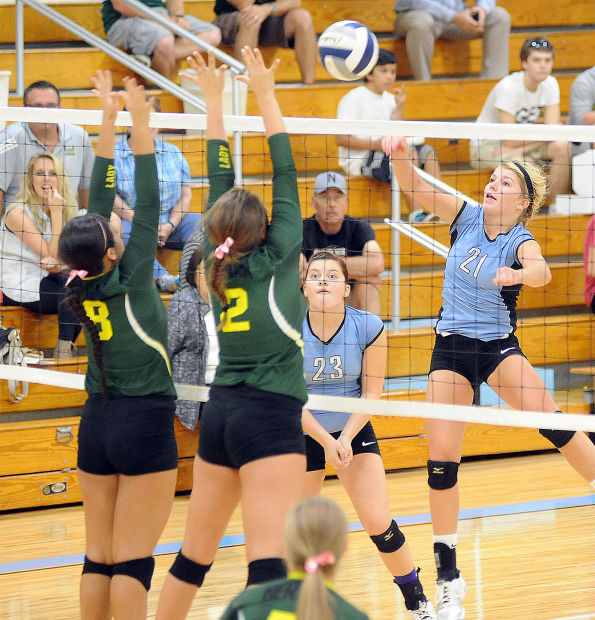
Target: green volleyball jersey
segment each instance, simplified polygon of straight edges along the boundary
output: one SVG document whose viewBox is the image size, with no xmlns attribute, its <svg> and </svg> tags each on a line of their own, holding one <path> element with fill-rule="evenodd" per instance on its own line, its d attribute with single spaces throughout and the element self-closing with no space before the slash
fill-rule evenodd
<svg viewBox="0 0 595 620">
<path fill-rule="evenodd" d="M 139 396 L 152 394 L 175 395 L 167 349 L 167 319 L 164 305 L 158 293 L 153 277 L 153 263 L 157 248 L 157 234 L 159 211 L 159 194 L 155 158 L 153 154 L 135 156 L 137 202 L 130 238 L 121 260 L 113 270 L 95 277 L 84 278 L 84 305 L 86 313 L 98 327 L 103 355 L 104 376 L 109 391 L 116 391 L 127 396 Z M 115 170 L 111 159 L 96 157 L 91 180 L 88 212 L 110 217 L 115 195 Z M 85 328 L 89 364 L 86 379 L 87 393 L 101 393 L 101 376 L 94 360 L 92 343 L 88 332 Z"/>
<path fill-rule="evenodd" d="M 307 394 L 303 371 L 303 344 L 301 331 L 305 308 L 304 298 L 300 290 L 299 263 L 302 239 L 302 223 L 297 184 L 297 175 L 288 135 L 282 132 L 271 137 L 268 141 L 274 171 L 272 216 L 265 239 L 259 247 L 230 267 L 226 280 L 228 307 L 225 323 L 219 332 L 220 360 L 213 384 L 221 386 L 243 384 L 258 389 L 291 396 L 305 402 Z M 224 193 L 234 186 L 234 174 L 228 142 L 209 139 L 207 150 L 210 187 L 208 209 Z M 221 316 L 222 307 L 216 295 L 211 295 L 215 318 Z M 203 250 L 204 256 L 209 256 L 215 249 L 206 235 Z"/>
<path fill-rule="evenodd" d="M 304 574 L 296 572 L 290 574 L 288 579 L 283 579 L 267 582 L 261 585 L 245 590 L 232 601 L 222 616 L 220 620 L 291 620 L 296 618 L 295 611 L 300 588 Z M 368 616 L 353 606 L 335 592 L 332 585 L 325 580 L 335 618 L 339 620 L 367 620 Z"/>
</svg>

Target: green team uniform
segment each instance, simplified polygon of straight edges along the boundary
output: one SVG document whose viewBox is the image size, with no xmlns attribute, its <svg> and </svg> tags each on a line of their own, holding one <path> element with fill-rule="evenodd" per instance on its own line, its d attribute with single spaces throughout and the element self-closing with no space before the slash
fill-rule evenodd
<svg viewBox="0 0 595 620">
<path fill-rule="evenodd" d="M 129 242 L 120 261 L 113 270 L 95 277 L 85 277 L 84 307 L 87 314 L 97 325 L 103 350 L 104 376 L 109 392 L 114 391 L 124 396 L 141 396 L 152 394 L 175 396 L 167 348 L 167 316 L 153 279 L 153 263 L 157 248 L 157 235 L 159 212 L 159 192 L 154 154 L 135 156 L 137 204 Z M 88 213 L 97 213 L 109 218 L 112 210 L 115 194 L 115 171 L 112 160 L 96 156 L 91 181 Z M 101 377 L 94 359 L 90 335 L 85 328 L 88 362 L 85 387 L 89 394 L 101 393 Z"/>
<path fill-rule="evenodd" d="M 295 619 L 295 612 L 301 584 L 305 573 L 295 572 L 289 575 L 287 579 L 271 581 L 244 591 L 232 601 L 222 616 L 220 620 L 290 620 Z M 336 593 L 331 583 L 325 580 L 325 584 L 330 595 L 334 616 L 338 620 L 367 620 L 368 616 L 353 606 Z"/>
<path fill-rule="evenodd" d="M 244 386 L 293 397 L 304 403 L 308 398 L 303 373 L 303 344 L 301 331 L 305 308 L 304 298 L 300 290 L 299 263 L 302 239 L 302 223 L 297 184 L 297 175 L 288 135 L 281 133 L 270 137 L 268 141 L 274 171 L 273 182 L 273 210 L 266 237 L 261 246 L 231 266 L 226 279 L 226 295 L 229 303 L 225 323 L 219 332 L 220 360 L 213 386 Z M 207 149 L 210 188 L 208 209 L 224 193 L 234 186 L 234 174 L 228 142 L 209 139 Z M 218 297 L 211 295 L 215 318 L 221 316 L 222 307 Z M 208 257 L 215 249 L 206 236 L 202 253 Z"/>
</svg>

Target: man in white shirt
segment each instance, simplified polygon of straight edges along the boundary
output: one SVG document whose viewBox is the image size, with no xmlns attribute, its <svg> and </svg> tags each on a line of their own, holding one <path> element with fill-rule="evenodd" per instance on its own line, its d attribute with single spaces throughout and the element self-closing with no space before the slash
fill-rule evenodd
<svg viewBox="0 0 595 620">
<path fill-rule="evenodd" d="M 542 118 L 544 124 L 560 124 L 560 92 L 558 82 L 551 74 L 553 66 L 554 48 L 545 37 L 528 38 L 523 44 L 520 54 L 523 70 L 509 75 L 498 82 L 489 94 L 476 123 L 535 123 Z M 541 141 L 494 140 L 470 140 L 470 161 L 475 168 L 492 168 L 502 161 L 515 159 L 526 160 L 545 160 L 551 162 L 551 191 L 552 197 L 568 191 L 570 172 L 570 143 L 563 141 L 547 142 Z"/>
</svg>

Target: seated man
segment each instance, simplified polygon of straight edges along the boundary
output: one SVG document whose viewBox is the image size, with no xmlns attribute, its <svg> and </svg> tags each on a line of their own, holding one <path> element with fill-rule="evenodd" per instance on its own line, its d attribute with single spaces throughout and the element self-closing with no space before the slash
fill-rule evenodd
<svg viewBox="0 0 595 620">
<path fill-rule="evenodd" d="M 306 262 L 314 252 L 325 249 L 344 256 L 350 280 L 351 292 L 346 302 L 350 306 L 380 315 L 381 310 L 379 293 L 381 282 L 380 274 L 384 271 L 384 260 L 381 249 L 375 238 L 374 231 L 368 223 L 361 219 L 351 217 L 345 214 L 348 205 L 346 181 L 340 173 L 328 172 L 318 175 L 315 182 L 312 203 L 316 215 L 303 220 L 303 235 L 301 265 L 303 271 Z"/>
<path fill-rule="evenodd" d="M 83 128 L 67 123 L 58 124 L 43 122 L 43 116 L 39 122 L 17 122 L 10 125 L 0 134 L 0 215 L 3 208 L 14 203 L 24 178 L 27 165 L 33 156 L 48 153 L 59 159 L 74 195 L 77 199 L 79 208 L 86 208 L 92 167 L 94 162 L 94 155 L 89 136 Z M 24 91 L 23 102 L 24 107 L 60 108 L 60 93 L 52 83 L 45 81 L 38 81 L 33 83 Z"/>
<path fill-rule="evenodd" d="M 300 70 L 303 83 L 310 84 L 314 82 L 315 76 L 317 49 L 317 39 L 310 14 L 306 9 L 300 8 L 300 0 L 216 0 L 214 9 L 217 16 L 214 22 L 221 30 L 223 44 L 233 46 L 235 58 L 241 58 L 240 51 L 246 44 L 252 48 L 264 46 L 275 46 L 294 48 Z"/>
<path fill-rule="evenodd" d="M 560 124 L 560 92 L 557 80 L 551 75 L 555 49 L 545 37 L 531 37 L 523 43 L 520 54 L 523 70 L 509 75 L 498 82 L 491 91 L 476 122 L 493 123 L 537 123 L 543 112 L 543 123 L 548 124 Z M 553 199 L 557 194 L 568 192 L 570 173 L 570 143 L 562 141 L 470 140 L 470 162 L 476 168 L 491 168 L 497 166 L 502 160 L 546 160 L 551 162 L 551 194 Z"/>
<path fill-rule="evenodd" d="M 395 0 L 395 10 L 397 14 L 395 22 L 395 35 L 406 39 L 406 45 L 414 80 L 431 80 L 431 63 L 436 38 L 444 38 L 450 40 L 465 40 L 483 37 L 483 59 L 480 77 L 489 78 L 502 78 L 509 72 L 509 50 L 508 45 L 511 23 L 510 15 L 504 8 L 495 6 L 496 0 L 477 0 L 476 6 L 466 8 L 466 0 Z"/>
<path fill-rule="evenodd" d="M 567 124 L 572 125 L 595 125 L 595 65 L 580 74 L 574 81 L 571 87 L 569 106 L 569 114 Z M 595 145 L 584 142 L 582 143 L 573 144 L 573 154 L 575 155 L 595 147 Z"/>
<path fill-rule="evenodd" d="M 404 107 L 407 96 L 404 87 L 394 88 L 397 72 L 397 59 L 393 52 L 380 48 L 377 64 L 364 79 L 364 84 L 353 89 L 343 96 L 338 105 L 337 118 L 345 120 L 377 120 L 381 121 L 402 120 Z M 382 136 L 373 136 L 337 135 L 336 140 L 339 150 L 339 165 L 348 175 L 355 176 L 363 175 L 387 183 L 391 182 L 390 158 L 383 153 L 381 143 Z M 433 147 L 422 143 L 412 147 L 410 151 L 411 162 L 436 178 L 441 179 L 440 167 Z M 410 221 L 422 221 L 433 216 L 426 215 L 410 198 L 406 197 L 411 212 Z"/>
<path fill-rule="evenodd" d="M 198 48 L 186 39 L 175 36 L 171 31 L 151 19 L 122 0 L 103 0 L 102 17 L 107 41 L 113 45 L 127 50 L 140 61 L 167 77 L 171 77 L 174 72 L 177 62 L 192 54 Z M 217 46 L 222 41 L 219 29 L 208 22 L 204 22 L 190 15 L 184 15 L 184 0 L 139 0 L 156 13 L 168 18 L 173 22 L 211 45 Z"/>
<path fill-rule="evenodd" d="M 157 138 L 158 129 L 150 129 L 154 137 L 160 195 L 160 220 L 158 232 L 158 245 L 165 248 L 181 250 L 194 231 L 196 226 L 201 226 L 202 216 L 197 213 L 190 213 L 192 197 L 189 165 L 178 147 Z M 116 173 L 117 192 L 113 210 L 122 220 L 122 228 L 124 243 L 128 242 L 136 201 L 135 176 L 135 161 L 131 135 L 126 135 L 115 145 L 114 162 Z M 170 275 L 155 259 L 154 276 L 162 292 L 174 292 L 176 276 Z M 154 98 L 154 111 L 160 112 L 159 100 Z"/>
</svg>

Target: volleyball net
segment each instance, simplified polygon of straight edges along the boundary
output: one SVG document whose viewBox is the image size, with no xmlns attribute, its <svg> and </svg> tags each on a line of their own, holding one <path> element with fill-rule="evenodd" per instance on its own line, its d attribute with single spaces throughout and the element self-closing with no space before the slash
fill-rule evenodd
<svg viewBox="0 0 595 620">
<path fill-rule="evenodd" d="M 450 192 L 475 205 L 482 202 L 484 188 L 499 161 L 482 161 L 483 150 L 477 147 L 486 141 L 515 141 L 516 145 L 566 143 L 571 154 L 565 164 L 544 164 L 548 174 L 567 178 L 568 189 L 546 202 L 546 213 L 535 216 L 528 225 L 552 271 L 552 282 L 540 288 L 523 287 L 517 302 L 517 332 L 521 346 L 561 409 L 586 412 L 581 387 L 592 384 L 591 365 L 595 351 L 595 333 L 590 311 L 586 304 L 583 256 L 585 233 L 595 205 L 595 160 L 590 146 L 595 142 L 595 126 L 494 125 L 457 122 L 388 121 L 342 121 L 337 119 L 285 117 L 297 168 L 302 218 L 315 216 L 315 177 L 324 172 L 340 173 L 346 180 L 347 215 L 369 222 L 382 252 L 384 269 L 374 281 L 377 303 L 388 332 L 387 361 L 383 398 L 377 401 L 313 395 L 309 406 L 322 410 L 364 413 L 390 417 L 448 419 L 486 424 L 589 431 L 595 433 L 595 416 L 516 411 L 508 409 L 496 394 L 484 386 L 476 392 L 476 408 L 422 403 L 434 340 L 434 328 L 441 306 L 446 252 L 450 245 L 449 224 L 404 196 L 395 182 L 382 180 L 382 162 L 364 153 L 353 158 L 351 149 L 341 163 L 335 136 L 406 136 L 415 162 L 425 164 L 421 174 L 437 195 Z M 28 366 L 0 364 L 0 376 L 8 403 L 7 381 L 23 381 L 36 386 L 75 392 L 82 390 L 87 358 L 80 356 L 55 365 L 47 356 L 57 336 L 57 318 L 54 314 L 40 315 L 18 304 L 0 306 L 3 328 L 19 327 L 24 347 L 47 352 L 43 362 L 30 357 Z M 268 209 L 272 199 L 272 168 L 260 117 L 227 117 L 225 121 L 233 151 L 238 184 L 260 196 Z M 202 213 L 203 198 L 208 189 L 204 114 L 152 114 L 151 126 L 159 129 L 159 138 L 178 147 L 188 163 L 192 193 L 191 212 Z M 16 122 L 51 124 L 73 123 L 87 130 L 94 144 L 102 112 L 89 110 L 0 108 L 0 116 L 9 124 L 0 144 L 0 178 L 19 175 L 21 185 L 26 183 L 26 170 L 14 170 L 14 151 L 21 147 L 12 135 Z M 177 386 L 181 399 L 206 400 L 207 389 L 195 386 Z M 162 251 L 157 254 L 165 268 L 176 275 L 179 253 Z M 65 175 L 69 176 L 69 157 L 84 158 L 82 142 L 63 152 Z M 0 286 L 4 291 L 3 273 L 20 271 L 21 267 L 3 256 Z M 124 136 L 130 123 L 130 114 L 121 111 L 116 122 Z M 68 179 L 79 188 L 88 187 L 87 179 Z M 10 233 L 2 219 L 2 244 Z M 333 246 L 333 251 L 344 254 L 346 249 Z"/>
</svg>

